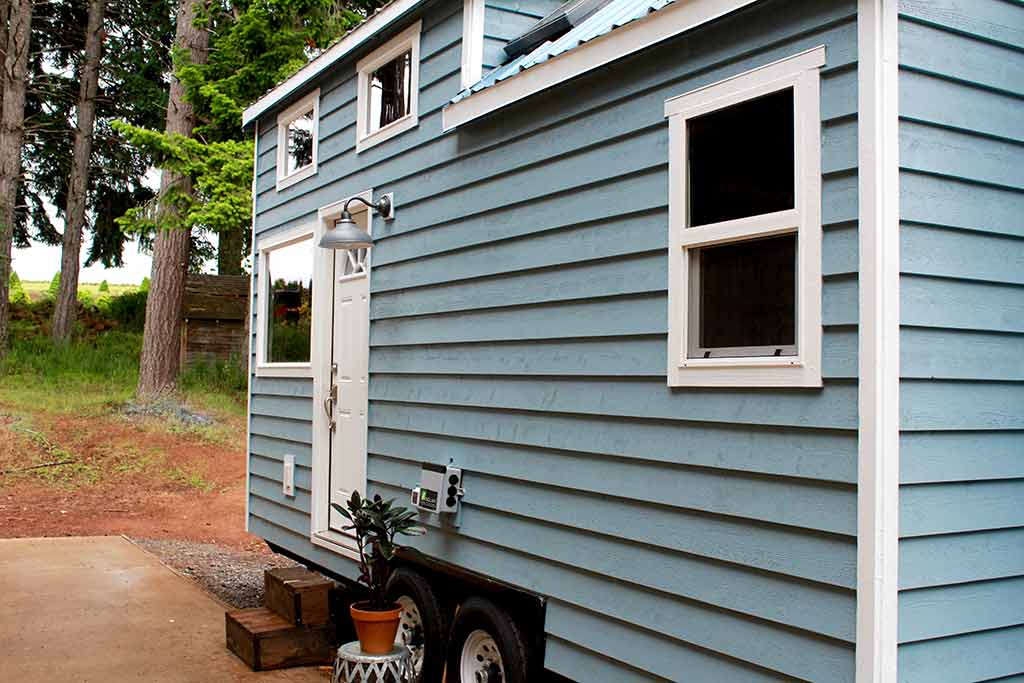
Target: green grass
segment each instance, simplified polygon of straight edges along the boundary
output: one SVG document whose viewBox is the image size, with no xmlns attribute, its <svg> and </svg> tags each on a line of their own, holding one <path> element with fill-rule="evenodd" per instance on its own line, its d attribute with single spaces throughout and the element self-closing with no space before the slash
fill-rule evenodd
<svg viewBox="0 0 1024 683">
<path fill-rule="evenodd" d="M 50 285 L 50 281 L 30 281 L 22 280 L 21 282 L 24 289 L 32 301 L 38 301 L 47 297 L 47 293 Z M 113 298 L 122 294 L 135 291 L 139 289 L 139 285 L 129 284 L 108 284 L 109 290 L 108 294 Z M 86 292 L 94 298 L 98 297 L 100 283 L 79 283 L 78 292 Z"/>
</svg>

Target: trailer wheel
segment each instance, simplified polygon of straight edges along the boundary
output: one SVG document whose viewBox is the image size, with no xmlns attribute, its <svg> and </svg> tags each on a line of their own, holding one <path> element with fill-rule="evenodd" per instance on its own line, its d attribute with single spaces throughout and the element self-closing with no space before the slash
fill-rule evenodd
<svg viewBox="0 0 1024 683">
<path fill-rule="evenodd" d="M 387 595 L 400 604 L 402 608 L 400 623 L 396 641 L 409 647 L 413 655 L 414 683 L 430 683 L 441 680 L 445 658 L 446 632 L 446 618 L 440 602 L 426 579 L 415 571 L 399 567 L 388 580 Z"/>
<path fill-rule="evenodd" d="M 447 683 L 527 683 L 528 655 L 524 640 L 518 627 L 505 611 L 486 599 L 474 597 L 467 600 L 457 612 L 450 637 L 446 677 Z"/>
</svg>

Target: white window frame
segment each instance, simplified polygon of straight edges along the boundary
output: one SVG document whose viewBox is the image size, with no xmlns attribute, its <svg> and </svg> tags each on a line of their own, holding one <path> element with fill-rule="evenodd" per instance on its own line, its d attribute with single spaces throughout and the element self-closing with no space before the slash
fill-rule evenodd
<svg viewBox="0 0 1024 683">
<path fill-rule="evenodd" d="M 821 46 L 667 100 L 664 112 L 669 121 L 669 189 L 668 386 L 747 387 L 821 387 L 821 139 L 819 70 L 825 63 L 825 48 Z M 794 93 L 794 209 L 688 228 L 687 120 L 791 87 Z M 689 357 L 692 317 L 690 262 L 692 249 L 788 234 L 797 234 L 796 355 L 698 358 Z"/>
<path fill-rule="evenodd" d="M 356 141 L 357 153 L 404 132 L 418 125 L 418 105 L 420 58 L 420 41 L 422 21 L 417 21 L 385 44 L 362 59 L 357 63 L 358 83 Z M 368 127 L 370 100 L 369 95 L 370 79 L 374 71 L 407 51 L 411 51 L 410 109 L 406 115 L 371 133 L 366 132 Z"/>
<path fill-rule="evenodd" d="M 464 0 L 463 19 L 463 30 L 461 52 L 461 89 L 467 89 L 481 79 L 483 67 L 484 34 L 485 22 L 485 0 Z"/>
<path fill-rule="evenodd" d="M 316 265 L 322 275 L 314 281 L 313 308 L 331 311 L 331 316 L 313 316 L 314 361 L 313 404 L 312 482 L 310 520 L 310 541 L 313 545 L 324 548 L 351 559 L 358 560 L 358 552 L 352 534 L 330 529 L 330 476 L 331 442 L 330 421 L 322 408 L 331 379 L 331 347 L 334 333 L 333 310 L 335 275 L 334 270 L 335 250 L 318 249 L 315 259 Z M 373 192 L 372 188 L 322 207 L 318 210 L 315 239 L 319 240 L 340 218 L 345 203 L 354 196 L 372 202 Z M 353 203 L 348 209 L 354 217 L 364 212 L 366 218 L 366 228 L 372 235 L 374 216 L 363 203 Z M 365 476 L 354 487 L 365 495 L 366 485 Z"/>
<path fill-rule="evenodd" d="M 318 163 L 319 109 L 320 89 L 318 88 L 279 114 L 277 118 L 278 133 L 277 146 L 276 190 L 279 191 L 317 173 Z M 311 109 L 313 113 L 312 152 L 313 159 L 311 164 L 298 169 L 291 173 L 287 173 L 287 160 L 288 126 Z"/>
<path fill-rule="evenodd" d="M 270 321 L 266 306 L 270 296 L 270 282 L 268 276 L 268 260 L 273 251 L 307 240 L 311 241 L 311 266 L 314 285 L 318 282 L 318 250 L 316 242 L 318 236 L 316 224 L 304 224 L 268 237 L 260 239 L 257 254 L 257 276 L 258 280 L 256 354 L 255 373 L 256 377 L 284 377 L 313 378 L 313 364 L 316 346 L 313 326 L 316 324 L 318 306 L 314 296 L 311 314 L 311 345 L 309 362 L 283 362 L 271 363 L 266 361 L 267 337 L 267 327 Z"/>
</svg>

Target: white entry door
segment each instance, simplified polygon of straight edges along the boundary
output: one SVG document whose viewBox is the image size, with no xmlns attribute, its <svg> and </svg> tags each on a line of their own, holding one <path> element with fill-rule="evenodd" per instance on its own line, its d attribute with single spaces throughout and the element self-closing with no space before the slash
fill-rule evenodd
<svg viewBox="0 0 1024 683">
<path fill-rule="evenodd" d="M 333 429 L 331 435 L 330 458 L 330 502 L 344 505 L 355 489 L 365 494 L 367 439 L 369 336 L 369 254 L 367 249 L 355 251 L 340 251 L 335 254 L 333 320 L 332 397 Z M 340 531 L 347 521 L 332 509 L 329 518 L 329 528 Z M 359 218 L 367 219 L 367 213 L 362 213 Z"/>
</svg>

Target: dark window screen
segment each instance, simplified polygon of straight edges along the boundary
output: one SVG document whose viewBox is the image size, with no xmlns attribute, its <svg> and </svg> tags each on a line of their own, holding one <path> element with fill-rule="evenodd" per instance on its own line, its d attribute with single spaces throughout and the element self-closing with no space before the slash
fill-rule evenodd
<svg viewBox="0 0 1024 683">
<path fill-rule="evenodd" d="M 699 260 L 700 346 L 704 348 L 790 346 L 795 344 L 796 286 L 796 235 L 781 236 L 700 249 L 697 253 Z"/>
<path fill-rule="evenodd" d="M 794 133 L 793 90 L 787 89 L 688 120 L 689 225 L 698 226 L 794 208 Z"/>
</svg>

